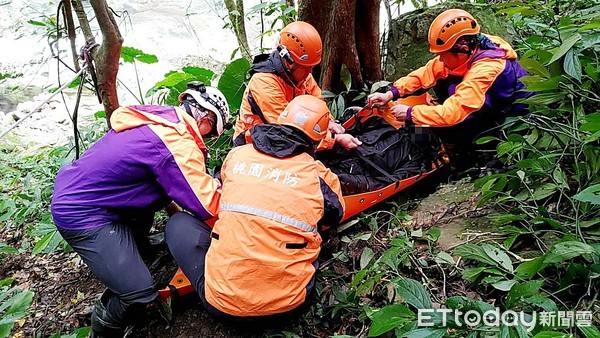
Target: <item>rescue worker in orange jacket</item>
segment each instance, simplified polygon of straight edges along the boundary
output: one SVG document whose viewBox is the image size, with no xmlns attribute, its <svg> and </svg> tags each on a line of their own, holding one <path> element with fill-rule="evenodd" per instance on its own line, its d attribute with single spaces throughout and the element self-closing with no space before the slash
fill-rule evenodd
<svg viewBox="0 0 600 338">
<path fill-rule="evenodd" d="M 58 230 L 66 241 L 80 256 L 96 277 L 108 287 L 94 306 L 91 319 L 92 337 L 121 337 L 125 329 L 158 295 L 154 280 L 139 253 L 149 244 L 147 236 L 153 222 L 155 212 L 173 201 L 200 219 L 212 218 L 217 214 L 221 183 L 206 173 L 204 164 L 207 152 L 203 137 L 220 135 L 229 117 L 229 111 L 225 96 L 215 88 L 206 87 L 201 83 L 191 83 L 180 97 L 181 108 L 144 105 L 121 107 L 114 111 L 110 118 L 112 129 L 92 146 L 80 159 L 62 168 L 56 177 L 51 207 L 53 218 Z"/>
<path fill-rule="evenodd" d="M 322 46 L 320 35 L 313 26 L 305 22 L 297 21 L 286 26 L 281 32 L 277 50 L 268 55 L 261 55 L 255 58 L 254 63 L 249 71 L 251 78 L 243 96 L 240 112 L 235 124 L 234 135 L 234 145 L 240 145 L 248 143 L 249 131 L 255 125 L 265 123 L 276 123 L 278 116 L 282 113 L 289 102 L 295 97 L 306 94 L 322 99 L 321 90 L 311 74 L 313 67 L 321 62 Z M 336 142 L 347 149 L 357 148 L 362 142 L 345 132 L 342 126 L 334 122 L 332 118 L 329 124 L 329 132 L 319 146 L 319 149 L 331 149 Z"/>
<path fill-rule="evenodd" d="M 260 124 L 251 129 L 251 143 L 232 149 L 225 160 L 221 171 L 223 186 L 219 210 L 219 218 L 212 230 L 204 223 L 185 213 L 175 214 L 166 225 L 166 241 L 176 261 L 198 292 L 207 311 L 217 317 L 236 321 L 248 319 L 258 322 L 281 320 L 301 311 L 315 285 L 315 274 L 322 239 L 318 231 L 322 225 L 337 225 L 341 220 L 345 206 L 338 177 L 315 158 L 316 145 L 326 136 L 330 113 L 324 101 L 309 95 L 301 95 L 293 99 L 278 119 L 278 124 Z"/>
<path fill-rule="evenodd" d="M 400 104 L 393 107 L 391 112 L 400 120 L 409 120 L 417 124 L 430 125 L 443 141 L 464 147 L 468 147 L 478 135 L 503 123 L 506 117 L 528 114 L 528 107 L 515 101 L 527 97 L 534 94 L 520 91 L 525 87 L 518 79 L 528 74 L 518 62 L 516 53 L 510 45 L 499 37 L 480 33 L 480 26 L 473 16 L 464 10 L 450 9 L 436 17 L 429 28 L 428 39 L 431 52 L 438 55 L 422 67 L 396 81 L 388 92 L 371 94 L 368 98 L 368 103 L 377 106 L 402 97 L 422 94 L 432 87 L 441 105 L 416 105 L 412 107 Z"/>
</svg>

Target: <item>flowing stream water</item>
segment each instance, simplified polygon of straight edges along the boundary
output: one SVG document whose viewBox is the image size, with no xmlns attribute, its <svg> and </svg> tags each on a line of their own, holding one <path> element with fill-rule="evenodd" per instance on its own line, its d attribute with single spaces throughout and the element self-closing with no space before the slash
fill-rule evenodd
<svg viewBox="0 0 600 338">
<path fill-rule="evenodd" d="M 225 27 L 227 11 L 222 0 L 190 0 L 186 1 L 162 0 L 107 0 L 116 14 L 125 46 L 137 48 L 146 53 L 156 55 L 159 61 L 153 64 L 132 63 L 121 63 L 119 70 L 118 92 L 120 104 L 137 104 L 142 96 L 169 71 L 190 65 L 208 68 L 219 74 L 227 63 L 238 46 L 235 36 L 230 29 Z M 27 21 L 43 22 L 47 18 L 56 16 L 57 2 L 45 0 L 0 0 L 0 129 L 0 133 L 37 106 L 50 96 L 49 89 L 58 87 L 59 80 L 64 83 L 73 77 L 73 72 L 60 65 L 54 55 L 58 54 L 67 63 L 72 65 L 68 41 L 62 38 L 57 45 L 50 46 L 47 30 L 52 29 L 31 24 Z M 69 113 L 74 107 L 76 88 L 66 90 L 64 102 L 60 94 L 0 141 L 0 146 L 27 148 L 65 143 L 70 134 L 71 124 Z M 250 47 L 256 52 L 262 47 L 268 50 L 274 47 L 276 40 L 274 35 L 260 37 L 261 28 L 259 15 L 255 14 L 247 18 L 246 25 Z M 103 109 L 92 92 L 84 90 L 79 112 L 80 116 L 89 116 Z M 246 13 L 262 0 L 243 1 Z M 90 18 L 94 14 L 88 0 L 82 1 Z M 83 36 L 78 34 L 77 49 L 83 45 Z M 270 28 L 272 17 L 266 17 L 265 27 Z M 102 42 L 99 32 L 93 22 L 97 37 L 97 42 Z M 7 74 L 19 76 L 2 80 Z M 408 3 L 401 11 L 412 10 Z M 382 7 L 382 18 L 386 16 Z M 382 25 L 388 24 L 382 19 Z M 82 123 L 87 123 L 84 117 Z"/>
<path fill-rule="evenodd" d="M 237 48 L 237 41 L 231 30 L 224 28 L 226 11 L 222 0 L 187 1 L 159 0 L 108 0 L 109 5 L 119 16 L 120 30 L 124 40 L 124 46 L 134 47 L 146 53 L 156 55 L 159 61 L 153 64 L 135 63 L 122 63 L 119 70 L 119 99 L 121 104 L 137 104 L 143 95 L 170 70 L 176 70 L 188 64 L 208 68 L 219 73 L 230 59 L 233 51 Z M 33 25 L 28 20 L 43 22 L 45 18 L 56 16 L 57 4 L 46 0 L 17 0 L 0 3 L 0 74 L 20 75 L 14 78 L 0 80 L 0 112 L 0 132 L 37 106 L 49 96 L 48 89 L 58 86 L 58 78 L 64 83 L 73 77 L 73 72 L 63 66 L 59 67 L 57 59 L 53 57 L 57 50 L 56 45 L 50 46 L 45 27 Z M 4 143 L 28 145 L 33 143 L 50 144 L 65 142 L 71 128 L 68 112 L 73 110 L 76 88 L 65 90 L 65 102 L 58 96 L 0 141 L 0 145 Z M 84 90 L 80 111 L 81 115 L 88 116 L 102 109 L 93 93 Z M 59 56 L 67 63 L 72 65 L 68 41 L 62 38 L 58 45 Z M 248 24 L 249 43 L 256 49 L 260 43 L 258 27 Z M 88 1 L 83 1 L 90 18 L 93 12 Z M 260 1 L 247 1 L 247 10 Z M 78 49 L 83 45 L 83 37 L 78 35 Z M 96 40 L 101 43 L 101 37 L 98 31 Z"/>
</svg>

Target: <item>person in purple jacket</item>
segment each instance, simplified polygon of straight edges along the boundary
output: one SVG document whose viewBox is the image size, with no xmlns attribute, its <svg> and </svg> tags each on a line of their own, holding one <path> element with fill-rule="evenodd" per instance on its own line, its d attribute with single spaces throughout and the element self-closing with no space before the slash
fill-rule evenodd
<svg viewBox="0 0 600 338">
<path fill-rule="evenodd" d="M 205 220 L 216 215 L 220 196 L 220 182 L 207 174 L 205 167 L 207 149 L 202 138 L 221 135 L 229 117 L 229 107 L 221 91 L 194 81 L 180 96 L 181 107 L 170 107 L 146 105 L 121 107 L 114 111 L 110 119 L 112 129 L 92 146 L 80 159 L 62 168 L 56 177 L 51 209 L 55 224 L 66 242 L 78 253 L 94 274 L 106 285 L 107 289 L 96 303 L 92 312 L 92 337 L 115 337 L 123 335 L 126 326 L 143 313 L 147 305 L 156 299 L 157 291 L 154 281 L 138 250 L 148 242 L 147 237 L 153 221 L 154 213 L 173 201 L 185 210 L 201 220 Z"/>
</svg>

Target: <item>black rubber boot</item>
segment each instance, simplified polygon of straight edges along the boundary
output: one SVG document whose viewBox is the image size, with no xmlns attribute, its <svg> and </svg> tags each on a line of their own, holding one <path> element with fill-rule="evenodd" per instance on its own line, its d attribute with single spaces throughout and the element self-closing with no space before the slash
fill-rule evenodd
<svg viewBox="0 0 600 338">
<path fill-rule="evenodd" d="M 125 329 L 125 324 L 121 321 L 116 319 L 105 307 L 104 302 L 114 294 L 110 290 L 106 290 L 95 304 L 92 312 L 91 321 L 91 338 L 123 337 Z"/>
</svg>

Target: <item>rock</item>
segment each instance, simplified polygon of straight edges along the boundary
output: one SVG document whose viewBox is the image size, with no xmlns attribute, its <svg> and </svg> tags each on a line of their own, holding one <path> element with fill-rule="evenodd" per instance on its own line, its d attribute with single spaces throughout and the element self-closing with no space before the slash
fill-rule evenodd
<svg viewBox="0 0 600 338">
<path fill-rule="evenodd" d="M 27 113 L 31 112 L 32 110 L 36 108 L 39 104 L 34 101 L 26 101 L 28 102 L 23 102 L 18 104 L 17 107 L 17 111 Z"/>
<path fill-rule="evenodd" d="M 438 190 L 422 200 L 416 209 L 412 210 L 410 213 L 413 218 L 413 228 L 419 228 L 428 229 L 435 226 L 441 230 L 441 234 L 437 241 L 438 247 L 444 251 L 448 251 L 452 248 L 464 242 L 465 238 L 464 233 L 469 232 L 482 233 L 496 230 L 489 227 L 489 222 L 484 216 L 488 214 L 491 210 L 486 208 L 477 208 L 476 205 L 478 194 L 478 190 L 474 188 L 473 183 L 463 180 L 440 186 Z"/>
<path fill-rule="evenodd" d="M 60 124 L 65 124 L 67 121 L 67 115 L 65 111 L 59 107 L 56 109 L 51 107 L 47 107 L 41 114 L 40 116 L 46 116 L 49 121 L 52 122 Z"/>
<path fill-rule="evenodd" d="M 19 121 L 24 115 L 25 115 L 18 111 L 14 111 L 10 113 L 11 118 L 12 116 L 13 122 Z"/>
<path fill-rule="evenodd" d="M 494 13 L 491 6 L 487 5 L 464 2 L 445 2 L 437 5 L 404 14 L 393 20 L 390 25 L 387 44 L 387 56 L 384 67 L 385 78 L 393 81 L 426 64 L 434 55 L 430 53 L 427 38 L 429 27 L 434 18 L 442 12 L 451 8 L 461 8 L 472 14 L 477 19 L 483 33 L 500 36 L 510 43 L 511 39 L 508 33 L 508 23 L 506 19 Z"/>
<path fill-rule="evenodd" d="M 51 100 L 48 104 L 51 109 L 55 109 L 59 108 L 62 104 L 62 102 L 57 100 L 53 100 L 55 99 Z"/>
<path fill-rule="evenodd" d="M 0 126 L 2 127 L 2 131 L 3 131 L 10 126 L 10 124 L 14 123 L 14 118 L 13 120 L 12 115 L 8 114 L 0 113 Z"/>
</svg>

